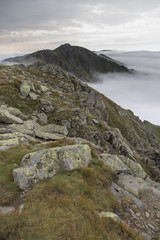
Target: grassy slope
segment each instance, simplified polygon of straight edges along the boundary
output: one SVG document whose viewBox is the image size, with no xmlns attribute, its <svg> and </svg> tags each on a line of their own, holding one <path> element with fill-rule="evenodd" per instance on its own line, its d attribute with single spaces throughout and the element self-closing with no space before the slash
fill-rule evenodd
<svg viewBox="0 0 160 240">
<path fill-rule="evenodd" d="M 160 144 L 160 126 L 156 125 L 153 124 L 147 121 L 144 121 L 145 125 L 152 130 L 158 141 Z"/>
<path fill-rule="evenodd" d="M 93 157 L 91 165 L 86 169 L 82 169 L 68 173 L 64 172 L 49 180 L 38 184 L 28 193 L 25 202 L 25 208 L 21 216 L 16 212 L 9 216 L 0 216 L 0 239 L 6 240 L 23 239 L 28 240 L 32 239 L 73 240 L 91 240 L 99 240 L 103 239 L 112 240 L 129 240 L 131 239 L 140 240 L 133 231 L 128 230 L 126 226 L 114 223 L 111 220 L 101 219 L 96 214 L 97 211 L 110 211 L 117 212 L 120 216 L 126 210 L 121 208 L 116 200 L 108 189 L 114 176 L 111 171 L 102 164 L 98 159 L 97 153 L 92 148 L 92 155 Z M 0 160 L 0 205 L 4 205 L 11 204 L 16 196 L 18 196 L 19 192 L 18 188 L 14 185 L 12 175 L 12 169 L 15 168 L 15 164 L 19 165 L 21 159 L 28 151 L 32 151 L 34 147 L 31 145 L 27 147 L 20 146 L 1 153 Z M 20 77 L 17 75 L 17 79 L 8 83 L 6 81 L 0 83 L 0 100 L 6 102 L 9 106 L 17 107 L 24 113 L 29 113 L 34 111 L 37 107 L 37 102 L 34 101 L 21 99 L 19 95 Z M 117 105 L 106 98 L 107 107 L 110 117 L 110 126 L 124 128 L 124 118 L 119 115 L 117 111 Z M 49 145 L 48 147 L 54 147 L 72 144 L 68 142 L 55 141 L 54 146 Z M 55 102 L 59 100 L 63 107 L 65 100 L 61 99 L 56 95 Z M 58 81 L 54 80 L 54 83 L 59 84 Z M 125 134 L 126 128 L 123 129 Z"/>
<path fill-rule="evenodd" d="M 97 215 L 97 212 L 104 211 L 111 211 L 116 212 L 120 215 L 124 213 L 117 200 L 116 200 L 108 189 L 114 175 L 99 159 L 95 149 L 92 148 L 92 161 L 88 168 L 83 168 L 70 172 L 62 172 L 52 179 L 42 182 L 34 186 L 32 190 L 28 192 L 24 201 L 25 205 L 24 210 L 20 216 L 17 211 L 8 216 L 0 216 L 0 239 L 7 240 L 23 239 L 28 240 L 38 239 L 45 240 L 97 240 L 101 240 L 105 239 L 110 240 L 140 240 L 140 239 L 133 230 L 129 230 L 126 225 L 113 222 L 112 220 L 102 219 Z M 13 163 L 8 153 L 6 157 L 8 164 Z M 14 156 L 15 162 L 19 162 L 19 156 Z M 55 145 L 63 145 L 64 143 L 60 142 Z M 5 170 L 1 175 L 6 176 Z M 18 149 L 12 149 L 13 152 Z M 10 179 L 13 185 L 13 180 Z"/>
<path fill-rule="evenodd" d="M 19 190 L 18 191 L 18 187 L 13 183 L 12 170 L 13 169 L 18 165 L 19 165 L 22 158 L 22 157 L 30 150 L 25 147 L 20 145 L 20 146 L 12 148 L 6 151 L 0 152 L 0 205 L 7 205 L 11 203 L 17 195 Z"/>
</svg>

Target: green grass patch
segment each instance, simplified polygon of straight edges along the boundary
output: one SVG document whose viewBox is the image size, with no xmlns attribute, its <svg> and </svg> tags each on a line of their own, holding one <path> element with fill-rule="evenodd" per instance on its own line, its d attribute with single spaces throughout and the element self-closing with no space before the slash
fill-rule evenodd
<svg viewBox="0 0 160 240">
<path fill-rule="evenodd" d="M 15 167 L 19 166 L 21 160 L 24 155 L 25 154 L 29 151 L 28 150 L 25 146 L 21 145 L 14 147 L 6 151 L 1 151 L 0 154 L 0 205 L 7 205 L 11 203 L 18 194 L 19 190 L 17 186 L 14 184 L 12 175 L 12 171 Z"/>
<path fill-rule="evenodd" d="M 6 83 L 1 85 L 0 83 L 0 101 L 4 101 L 5 103 L 11 107 L 18 108 L 23 113 L 27 115 L 33 112 L 37 109 L 39 109 L 41 108 L 41 104 L 39 100 L 35 101 L 30 99 L 22 99 L 20 96 L 20 91 L 19 91 L 21 83 L 23 82 L 16 80 L 15 80 L 11 82 L 7 82 L 7 80 L 6 79 Z"/>
<path fill-rule="evenodd" d="M 105 239 L 110 240 L 140 240 L 136 233 L 123 224 L 120 224 L 108 219 L 101 219 L 96 212 L 105 211 L 112 211 L 116 213 L 120 213 L 120 207 L 118 201 L 113 196 L 108 187 L 110 186 L 112 179 L 112 173 L 110 169 L 106 167 L 103 163 L 96 158 L 92 160 L 91 164 L 87 168 L 83 168 L 69 172 L 65 171 L 61 172 L 56 176 L 50 179 L 35 185 L 31 191 L 27 193 L 25 200 L 25 206 L 21 216 L 16 212 L 9 216 L 0 216 L 0 239 L 14 240 L 17 239 L 34 240 L 32 239 L 51 240 L 101 240 Z"/>
</svg>

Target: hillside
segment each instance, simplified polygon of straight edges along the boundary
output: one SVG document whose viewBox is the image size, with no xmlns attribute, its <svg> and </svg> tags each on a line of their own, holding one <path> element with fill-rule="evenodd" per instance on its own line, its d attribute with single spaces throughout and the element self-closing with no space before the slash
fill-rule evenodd
<svg viewBox="0 0 160 240">
<path fill-rule="evenodd" d="M 160 126 L 156 125 L 153 124 L 147 121 L 144 121 L 144 124 L 149 128 L 152 130 L 158 141 L 160 144 Z"/>
<path fill-rule="evenodd" d="M 32 239 L 57 240 L 100 240 L 104 239 L 113 240 L 127 240 L 160 239 L 160 233 L 159 229 L 160 217 L 160 145 L 151 129 L 130 111 L 123 108 L 93 89 L 73 75 L 56 64 L 46 64 L 42 62 L 26 66 L 20 65 L 10 66 L 0 65 L 0 239 L 6 240 L 23 239 L 28 240 Z M 63 47 L 56 50 L 57 54 L 62 51 Z"/>
<path fill-rule="evenodd" d="M 44 50 L 36 52 L 33 53 L 25 56 L 7 59 L 3 61 L 3 63 L 7 62 L 12 63 L 10 62 L 17 63 L 21 63 L 26 65 L 31 64 L 38 62 L 44 63 L 47 64 L 53 64 L 57 65 L 61 67 L 65 70 L 73 74 L 77 77 L 80 78 L 85 81 L 96 81 L 96 78 L 93 76 L 97 73 L 120 72 L 125 72 L 129 73 L 129 71 L 126 67 L 119 63 L 117 63 L 112 59 L 102 55 L 100 56 L 88 50 L 88 49 L 76 46 L 72 46 L 69 44 L 64 44 L 54 50 Z"/>
</svg>

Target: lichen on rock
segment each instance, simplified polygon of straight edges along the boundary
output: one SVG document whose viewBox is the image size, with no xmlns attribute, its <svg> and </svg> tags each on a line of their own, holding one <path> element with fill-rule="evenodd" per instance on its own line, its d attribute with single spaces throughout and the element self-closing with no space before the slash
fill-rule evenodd
<svg viewBox="0 0 160 240">
<path fill-rule="evenodd" d="M 104 163 L 108 165 L 115 171 L 119 174 L 120 173 L 126 173 L 131 174 L 131 170 L 125 165 L 117 155 L 113 155 L 105 153 L 100 155 L 102 156 L 101 157 Z"/>
<path fill-rule="evenodd" d="M 81 166 L 88 166 L 89 162 L 90 162 L 91 156 L 90 149 L 88 145 L 76 144 L 77 145 L 73 145 L 42 150 L 37 152 L 30 153 L 24 156 L 21 163 L 21 167 L 13 170 L 13 172 L 14 182 L 18 185 L 20 189 L 24 190 L 29 188 L 34 184 L 44 179 L 50 178 L 57 174 L 60 169 L 72 170 L 80 167 Z"/>
</svg>

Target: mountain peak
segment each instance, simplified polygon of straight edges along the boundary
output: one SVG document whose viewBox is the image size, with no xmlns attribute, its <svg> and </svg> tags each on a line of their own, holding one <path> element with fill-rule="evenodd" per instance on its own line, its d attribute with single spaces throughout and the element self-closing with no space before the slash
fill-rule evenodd
<svg viewBox="0 0 160 240">
<path fill-rule="evenodd" d="M 101 73 L 103 74 L 111 72 L 130 72 L 128 68 L 124 66 L 120 63 L 118 63 L 114 60 L 110 58 L 99 56 L 95 53 L 85 48 L 77 46 L 73 46 L 67 43 L 60 46 L 54 50 L 44 50 L 38 51 L 23 57 L 16 58 L 10 59 L 8 59 L 5 61 L 21 63 L 27 65 L 32 64 L 37 62 L 41 62 L 47 64 L 53 64 L 57 65 L 61 67 L 65 70 L 73 74 L 77 77 L 84 81 L 95 81 L 94 77 L 95 73 Z"/>
</svg>

